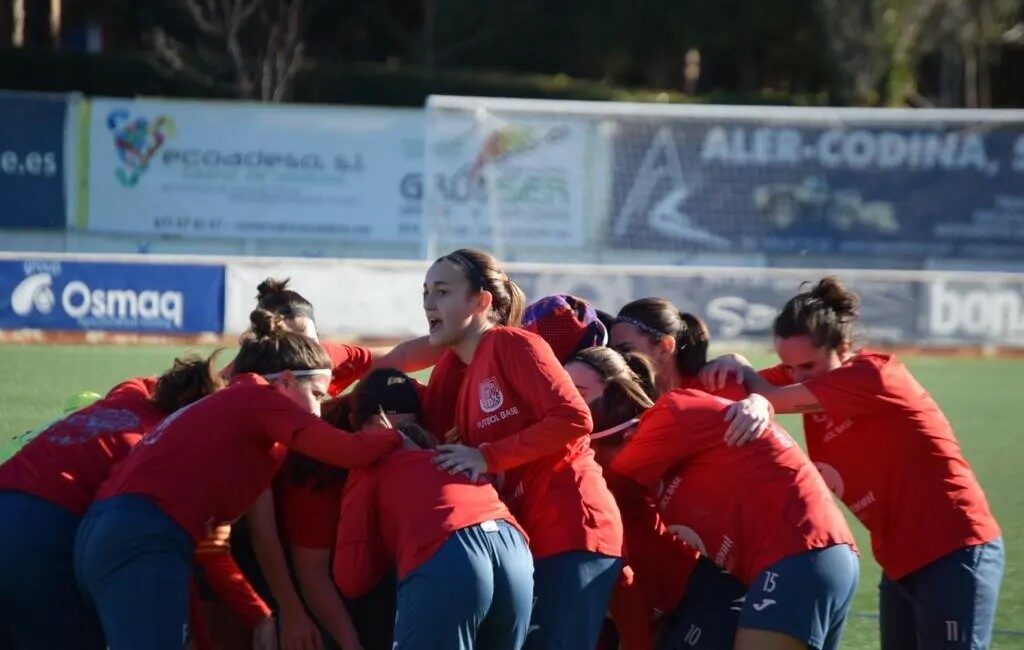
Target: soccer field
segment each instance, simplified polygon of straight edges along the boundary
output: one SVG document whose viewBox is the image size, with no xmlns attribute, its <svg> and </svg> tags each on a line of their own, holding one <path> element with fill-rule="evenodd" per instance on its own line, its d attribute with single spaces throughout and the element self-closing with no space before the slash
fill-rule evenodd
<svg viewBox="0 0 1024 650">
<path fill-rule="evenodd" d="M 920 381 L 927 387 L 952 421 L 968 459 L 972 462 L 1003 530 L 1007 551 L 1007 563 L 993 644 L 996 649 L 1024 648 L 1024 551 L 1016 543 L 1024 539 L 1024 473 L 1015 441 L 1024 428 L 1015 403 L 1024 400 L 1020 382 L 1024 375 L 1024 360 L 956 358 L 915 356 L 905 359 Z M 129 346 L 0 345 L 0 441 L 0 458 L 6 458 L 14 449 L 12 438 L 59 415 L 62 403 L 73 393 L 84 390 L 102 393 L 124 378 L 159 372 L 167 367 L 175 355 L 193 347 Z M 870 548 L 862 527 L 855 520 L 851 526 L 857 534 L 863 556 L 860 585 L 842 648 L 859 649 L 878 648 L 876 588 L 879 572 L 870 555 Z M 782 420 L 794 435 L 801 436 L 800 419 L 789 415 Z M 749 355 L 755 363 L 770 363 L 774 360 L 767 352 Z"/>
</svg>

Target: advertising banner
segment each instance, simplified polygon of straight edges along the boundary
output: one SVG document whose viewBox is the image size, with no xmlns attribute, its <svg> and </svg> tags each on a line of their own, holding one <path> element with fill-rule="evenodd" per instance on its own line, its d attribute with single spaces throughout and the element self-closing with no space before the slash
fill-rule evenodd
<svg viewBox="0 0 1024 650">
<path fill-rule="evenodd" d="M 0 261 L 0 329 L 34 329 L 67 331 L 98 330 L 169 334 L 180 333 L 221 332 L 223 327 L 224 268 L 217 266 L 70 261 L 26 258 L 18 261 Z"/>
<path fill-rule="evenodd" d="M 64 136 L 68 102 L 66 97 L 4 92 L 0 92 L 0 167 L 0 229 L 63 229 L 66 223 Z"/>
<path fill-rule="evenodd" d="M 426 223 L 432 237 L 443 244 L 472 245 L 498 249 L 507 241 L 522 246 L 580 247 L 584 240 L 584 194 L 588 190 L 585 176 L 589 133 L 586 122 L 574 119 L 528 118 L 511 117 L 473 111 L 442 110 L 429 112 L 426 157 Z"/>
<path fill-rule="evenodd" d="M 958 256 L 991 259 L 1020 259 L 1024 254 L 1024 114 L 1006 111 L 954 120 L 949 111 L 921 117 L 881 110 L 853 114 L 823 109 L 811 116 L 792 109 L 757 109 L 765 115 L 717 118 L 703 111 L 699 117 L 614 116 L 613 202 L 606 236 L 608 247 L 641 250 L 713 251 L 731 253 L 939 257 Z"/>
<path fill-rule="evenodd" d="M 146 100 L 95 99 L 91 106 L 87 229 L 98 232 L 217 237 L 327 239 L 366 242 L 420 242 L 421 197 L 417 192 L 417 175 L 422 169 L 423 125 L 422 110 Z"/>
<path fill-rule="evenodd" d="M 624 304 L 640 297 L 657 296 L 670 300 L 681 310 L 696 314 L 706 321 L 713 341 L 770 339 L 773 320 L 785 302 L 799 291 L 804 281 L 820 279 L 820 275 L 792 273 L 748 273 L 701 270 L 693 273 L 666 275 L 608 270 L 559 272 L 557 268 L 549 272 L 524 272 L 513 275 L 532 299 L 549 294 L 564 292 L 587 298 L 597 307 L 613 314 Z M 844 275 L 843 279 L 862 297 L 860 334 L 867 341 L 881 343 L 912 343 L 919 334 L 918 318 L 923 284 L 909 279 L 885 280 Z"/>
</svg>

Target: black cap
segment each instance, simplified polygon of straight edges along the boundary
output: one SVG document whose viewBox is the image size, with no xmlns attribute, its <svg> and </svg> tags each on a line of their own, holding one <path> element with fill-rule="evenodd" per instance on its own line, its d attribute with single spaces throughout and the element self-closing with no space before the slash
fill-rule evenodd
<svg viewBox="0 0 1024 650">
<path fill-rule="evenodd" d="M 358 421 L 363 422 L 371 416 L 379 414 L 382 410 L 385 414 L 410 413 L 419 416 L 421 412 L 421 404 L 415 382 L 407 375 L 395 369 L 384 368 L 373 371 L 362 379 L 355 390 L 355 414 Z"/>
</svg>

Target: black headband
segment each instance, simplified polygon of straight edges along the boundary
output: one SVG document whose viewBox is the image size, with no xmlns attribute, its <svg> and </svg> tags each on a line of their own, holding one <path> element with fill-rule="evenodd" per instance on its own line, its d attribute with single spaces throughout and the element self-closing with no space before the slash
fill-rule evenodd
<svg viewBox="0 0 1024 650">
<path fill-rule="evenodd" d="M 619 315 L 615 320 L 616 323 L 628 324 L 650 335 L 656 336 L 660 338 L 662 337 L 671 336 L 667 333 L 662 331 L 639 320 L 628 316 L 623 316 Z"/>
<path fill-rule="evenodd" d="M 456 251 L 446 256 L 446 259 L 456 262 L 464 268 L 472 285 L 479 290 L 486 290 L 487 285 L 482 271 L 474 261 L 463 253 Z"/>
<path fill-rule="evenodd" d="M 302 304 L 290 303 L 281 311 L 281 315 L 287 318 L 293 318 L 302 316 L 306 317 L 315 322 L 314 312 L 312 306 Z"/>
</svg>

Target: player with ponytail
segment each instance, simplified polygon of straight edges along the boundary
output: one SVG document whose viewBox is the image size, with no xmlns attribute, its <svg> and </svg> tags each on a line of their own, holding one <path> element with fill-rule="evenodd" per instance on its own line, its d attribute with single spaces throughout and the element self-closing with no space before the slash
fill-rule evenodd
<svg viewBox="0 0 1024 650">
<path fill-rule="evenodd" d="M 212 527 L 239 518 L 267 488 L 282 463 L 286 447 L 338 466 L 352 467 L 369 464 L 401 443 L 401 435 L 390 429 L 346 435 L 319 418 L 319 402 L 326 396 L 331 374 L 331 360 L 315 340 L 287 330 L 281 316 L 259 308 L 251 314 L 252 327 L 235 360 L 235 373 L 228 387 L 180 410 L 149 433 L 107 479 L 79 527 L 75 547 L 75 575 L 84 593 L 96 607 L 111 650 L 142 648 L 183 648 L 187 641 L 188 585 L 192 552 Z"/>
<path fill-rule="evenodd" d="M 217 353 L 205 359 L 192 356 L 176 359 L 172 367 L 159 377 L 138 377 L 118 384 L 99 400 L 49 425 L 0 467 L 0 541 L 4 549 L 0 566 L 0 638 L 6 636 L 17 649 L 102 646 L 102 638 L 78 595 L 73 573 L 73 548 L 76 528 L 104 480 L 139 440 L 172 413 L 219 389 L 222 384 L 212 367 Z"/>
<path fill-rule="evenodd" d="M 644 354 L 654 362 L 658 390 L 663 392 L 693 385 L 699 372 L 706 362 L 709 339 L 707 327 L 699 317 L 679 310 L 670 302 L 664 299 L 652 297 L 635 300 L 620 309 L 610 333 L 610 344 L 623 352 L 634 351 Z"/>
<path fill-rule="evenodd" d="M 883 571 L 880 587 L 881 640 L 883 650 L 914 648 L 988 648 L 1005 561 L 1001 532 L 977 479 L 941 409 L 894 354 L 854 348 L 854 332 L 860 300 L 835 277 L 827 277 L 787 301 L 774 323 L 774 345 L 782 364 L 757 374 L 742 357 L 732 356 L 711 362 L 702 377 L 711 387 L 738 373 L 753 394 L 744 403 L 767 401 L 780 413 L 803 413 L 808 452 L 831 488 L 869 530 L 874 554 Z M 744 432 L 743 417 L 736 417 L 726 439 L 732 444 L 744 444 L 755 437 Z"/>
<path fill-rule="evenodd" d="M 606 478 L 619 506 L 624 528 L 627 569 L 613 593 L 610 609 L 622 650 L 683 647 L 706 648 L 731 647 L 737 621 L 736 600 L 742 598 L 747 588 L 668 530 L 658 510 L 653 496 L 634 482 L 606 472 Z M 589 403 L 595 421 L 591 444 L 598 462 L 606 469 L 636 431 L 639 419 L 657 397 L 653 365 L 647 357 L 635 352 L 620 353 L 608 347 L 593 347 L 577 352 L 566 365 L 566 370 Z M 688 636 L 697 642 L 684 644 Z"/>
<path fill-rule="evenodd" d="M 529 536 L 535 563 L 535 606 L 526 648 L 571 648 L 594 649 L 621 563 L 622 531 L 619 513 L 589 446 L 590 412 L 550 347 L 542 338 L 520 328 L 526 297 L 490 254 L 463 248 L 438 259 L 429 269 L 424 284 L 424 304 L 432 345 L 448 347 L 467 366 L 457 398 L 456 433 L 463 444 L 441 446 L 436 460 L 440 468 L 456 473 L 503 475 L 502 497 Z"/>
<path fill-rule="evenodd" d="M 284 327 L 289 331 L 307 336 L 318 342 L 331 359 L 332 373 L 328 391 L 331 396 L 337 396 L 371 369 L 380 368 L 393 368 L 406 372 L 418 371 L 436 364 L 442 351 L 432 347 L 426 337 L 421 337 L 404 342 L 393 348 L 369 348 L 321 340 L 315 316 L 314 306 L 307 298 L 290 287 L 290 279 L 267 278 L 257 286 L 257 308 L 262 309 L 281 316 Z M 228 379 L 234 368 L 231 364 L 223 372 Z"/>
</svg>

